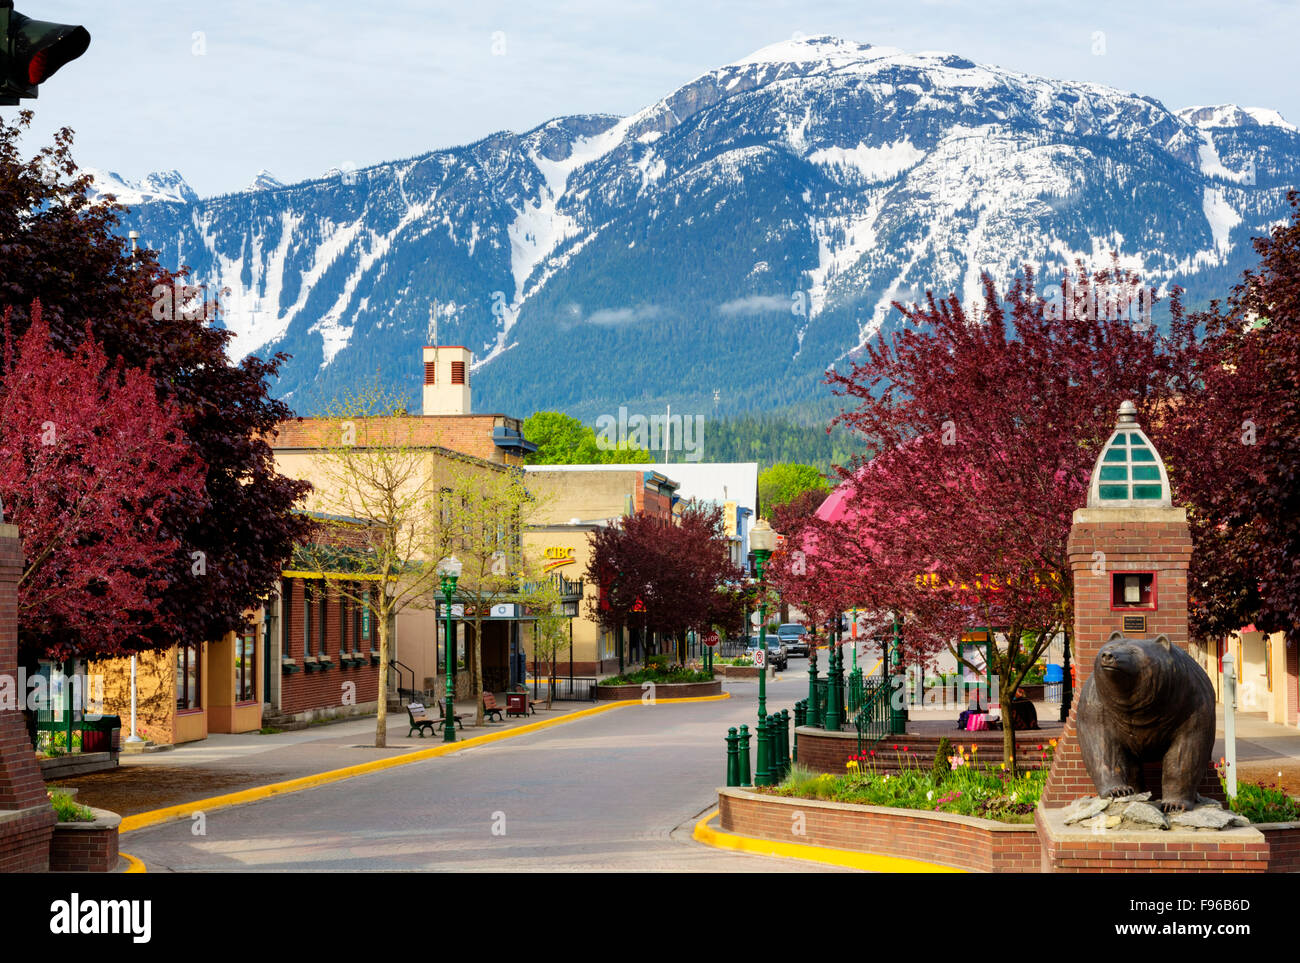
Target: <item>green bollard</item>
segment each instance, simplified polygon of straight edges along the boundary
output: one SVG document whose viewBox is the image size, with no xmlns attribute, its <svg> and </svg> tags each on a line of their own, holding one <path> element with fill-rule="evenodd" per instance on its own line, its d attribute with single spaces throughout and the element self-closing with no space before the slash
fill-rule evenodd
<svg viewBox="0 0 1300 963">
<path fill-rule="evenodd" d="M 825 716 L 823 720 L 824 727 L 829 731 L 840 731 L 842 720 L 840 698 L 842 691 L 842 680 L 838 670 L 838 661 L 836 647 L 832 645 L 829 656 L 828 673 L 826 684 L 826 697 Z"/>
<path fill-rule="evenodd" d="M 788 775 L 791 768 L 792 761 L 790 747 L 790 713 L 788 709 L 781 710 L 782 724 L 783 777 Z"/>
<path fill-rule="evenodd" d="M 727 748 L 726 771 L 726 787 L 735 787 L 740 785 L 739 738 L 735 727 L 730 727 L 725 738 Z"/>
<path fill-rule="evenodd" d="M 750 733 L 747 724 L 741 724 L 739 733 L 740 771 L 740 786 L 745 787 L 751 786 L 750 753 Z"/>
<path fill-rule="evenodd" d="M 757 740 L 755 786 L 766 786 L 771 785 L 771 734 L 768 718 L 764 717 L 758 725 Z"/>
<path fill-rule="evenodd" d="M 818 681 L 817 652 L 814 639 L 810 645 L 809 668 L 809 693 L 806 708 L 806 725 L 819 728 L 822 724 L 822 718 L 818 708 L 818 699 L 817 695 Z"/>
</svg>

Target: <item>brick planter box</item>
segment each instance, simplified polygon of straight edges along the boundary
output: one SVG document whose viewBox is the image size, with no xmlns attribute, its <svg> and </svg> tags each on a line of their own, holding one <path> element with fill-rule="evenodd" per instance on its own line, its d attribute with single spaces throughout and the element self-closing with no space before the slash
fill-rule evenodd
<svg viewBox="0 0 1300 963">
<path fill-rule="evenodd" d="M 736 788 L 718 789 L 722 830 L 745 836 L 911 859 L 977 872 L 1040 872 L 1041 848 L 1033 824 L 1010 824 L 953 814 L 774 796 Z M 794 836 L 795 813 L 802 813 L 805 833 Z"/>
<path fill-rule="evenodd" d="M 90 807 L 96 818 L 91 822 L 56 822 L 50 846 L 49 870 L 53 872 L 109 872 L 116 868 L 119 856 L 118 840 L 121 817 L 115 813 Z"/>
<path fill-rule="evenodd" d="M 610 686 L 599 684 L 593 687 L 595 701 L 639 701 L 653 691 L 654 699 L 688 698 L 721 695 L 721 679 L 716 679 L 709 682 L 671 684 L 667 683 L 655 683 L 653 690 L 643 689 L 642 684 Z"/>
<path fill-rule="evenodd" d="M 713 670 L 715 675 L 734 680 L 750 680 L 757 681 L 759 674 L 758 666 L 740 666 L 714 665 Z M 770 665 L 766 667 L 768 671 L 768 678 L 772 678 L 776 675 L 774 668 Z"/>
</svg>

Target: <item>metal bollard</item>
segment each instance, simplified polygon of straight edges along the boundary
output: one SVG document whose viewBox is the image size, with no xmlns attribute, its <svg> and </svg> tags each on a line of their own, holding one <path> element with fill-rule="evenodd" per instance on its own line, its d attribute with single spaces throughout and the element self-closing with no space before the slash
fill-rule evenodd
<svg viewBox="0 0 1300 963">
<path fill-rule="evenodd" d="M 790 732 L 791 734 L 790 721 L 790 713 L 788 709 L 784 709 L 780 712 L 782 720 L 782 748 L 783 770 L 783 778 L 789 774 L 791 767 Z"/>
<path fill-rule="evenodd" d="M 726 770 L 726 787 L 735 787 L 740 785 L 739 738 L 735 727 L 730 727 L 725 738 L 727 747 Z"/>
<path fill-rule="evenodd" d="M 806 717 L 807 705 L 806 700 L 801 700 L 795 703 L 794 712 L 794 724 L 796 728 L 806 725 Z"/>
<path fill-rule="evenodd" d="M 747 724 L 741 724 L 739 735 L 740 769 L 740 786 L 745 787 L 751 786 L 750 753 L 750 733 Z"/>
<path fill-rule="evenodd" d="M 756 757 L 755 786 L 770 786 L 770 727 L 765 716 L 758 725 Z"/>
</svg>

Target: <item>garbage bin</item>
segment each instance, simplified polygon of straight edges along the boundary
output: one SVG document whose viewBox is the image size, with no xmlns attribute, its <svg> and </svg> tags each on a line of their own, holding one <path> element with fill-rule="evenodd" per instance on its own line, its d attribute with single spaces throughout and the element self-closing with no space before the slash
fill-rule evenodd
<svg viewBox="0 0 1300 963">
<path fill-rule="evenodd" d="M 121 725 L 120 717 L 115 715 L 105 715 L 93 720 L 83 720 L 82 725 L 82 753 L 112 751 L 114 743 L 114 730 L 120 729 Z"/>
</svg>

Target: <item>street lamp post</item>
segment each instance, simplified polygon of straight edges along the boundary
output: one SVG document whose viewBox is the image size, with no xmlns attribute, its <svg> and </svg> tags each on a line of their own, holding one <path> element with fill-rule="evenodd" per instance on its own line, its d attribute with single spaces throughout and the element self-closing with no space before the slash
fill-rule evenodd
<svg viewBox="0 0 1300 963">
<path fill-rule="evenodd" d="M 439 562 L 436 570 L 440 578 L 446 608 L 445 655 L 445 664 L 444 742 L 456 742 L 455 729 L 453 671 L 454 647 L 452 633 L 452 600 L 458 580 L 463 569 L 463 563 L 453 555 Z"/>
<path fill-rule="evenodd" d="M 761 519 L 750 530 L 750 543 L 755 556 L 756 572 L 759 584 L 760 600 L 759 649 L 765 664 L 759 674 L 758 716 L 760 725 L 764 724 L 766 717 L 766 703 L 765 680 L 767 672 L 767 656 L 765 638 L 766 606 L 765 595 L 763 588 L 764 568 L 773 551 L 776 541 L 776 533 L 765 519 Z"/>
</svg>

